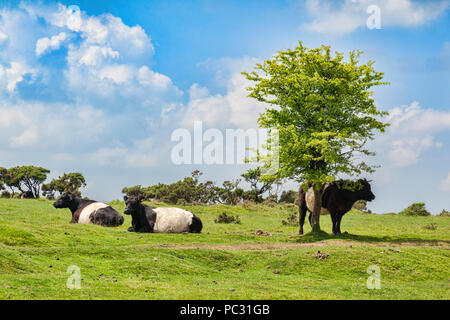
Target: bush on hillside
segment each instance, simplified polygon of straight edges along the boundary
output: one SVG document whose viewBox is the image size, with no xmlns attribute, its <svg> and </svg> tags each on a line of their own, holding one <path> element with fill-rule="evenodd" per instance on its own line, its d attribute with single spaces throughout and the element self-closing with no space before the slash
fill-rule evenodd
<svg viewBox="0 0 450 320">
<path fill-rule="evenodd" d="M 289 215 L 287 219 L 284 219 L 281 221 L 282 225 L 287 226 L 299 226 L 299 219 L 297 214 L 295 213 L 293 213 Z"/>
<path fill-rule="evenodd" d="M 266 206 L 275 207 L 273 206 L 277 205 L 277 195 L 271 195 L 267 197 L 263 202 L 263 204 L 268 205 Z"/>
<path fill-rule="evenodd" d="M 367 209 L 367 202 L 364 200 L 359 200 L 354 203 L 353 208 L 354 208 L 361 211 L 366 211 Z"/>
<path fill-rule="evenodd" d="M 430 224 L 429 224 L 423 227 L 426 229 L 429 230 L 437 230 L 437 226 L 436 223 L 432 223 Z"/>
<path fill-rule="evenodd" d="M 288 191 L 283 191 L 280 197 L 279 202 L 282 203 L 286 203 L 297 204 L 298 200 L 298 192 L 297 192 L 293 190 L 286 190 Z"/>
<path fill-rule="evenodd" d="M 411 205 L 410 206 L 399 213 L 400 215 L 411 216 L 430 216 L 431 214 L 426 210 L 425 205 L 424 203 L 415 203 Z"/>
<path fill-rule="evenodd" d="M 448 211 L 444 209 L 443 209 L 441 213 L 440 212 L 439 216 L 447 217 L 450 217 L 450 211 Z"/>
<path fill-rule="evenodd" d="M 223 223 L 228 224 L 232 223 L 237 224 L 241 224 L 241 222 L 239 216 L 230 216 L 225 212 L 224 212 L 218 216 L 215 220 L 215 223 Z"/>
<path fill-rule="evenodd" d="M 7 191 L 3 191 L 1 194 L 1 198 L 10 198 L 12 197 L 11 193 Z"/>
</svg>

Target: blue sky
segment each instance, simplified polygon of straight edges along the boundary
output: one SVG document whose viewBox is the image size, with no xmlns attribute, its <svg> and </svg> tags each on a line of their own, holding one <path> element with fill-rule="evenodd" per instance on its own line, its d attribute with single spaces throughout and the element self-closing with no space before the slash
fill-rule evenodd
<svg viewBox="0 0 450 320">
<path fill-rule="evenodd" d="M 376 60 L 376 70 L 385 72 L 385 78 L 392 85 L 376 89 L 374 97 L 378 106 L 390 113 L 391 128 L 371 144 L 377 155 L 371 161 L 382 166 L 372 177 L 377 198 L 369 207 L 378 212 L 398 211 L 413 202 L 423 201 L 434 214 L 450 206 L 450 36 L 450 2 L 445 0 L 423 1 L 401 0 L 283 1 L 96 1 L 2 1 L 0 5 L 0 147 L 1 165 L 34 164 L 49 167 L 53 178 L 67 171 L 81 171 L 88 179 L 87 196 L 105 201 L 121 197 L 120 190 L 125 186 L 176 181 L 199 167 L 208 178 L 219 182 L 236 177 L 247 168 L 243 165 L 207 166 L 175 165 L 170 162 L 171 134 L 176 128 L 190 128 L 194 120 L 202 120 L 206 128 L 255 128 L 258 115 L 265 107 L 246 97 L 245 88 L 248 84 L 240 74 L 280 50 L 294 47 L 300 39 L 308 48 L 328 44 L 336 51 L 364 50 L 363 61 Z M 375 4 L 380 12 L 381 29 L 368 29 L 366 22 L 370 15 L 366 9 Z M 70 11 L 77 6 L 82 10 L 78 15 Z M 296 187 L 291 182 L 285 188 Z"/>
</svg>

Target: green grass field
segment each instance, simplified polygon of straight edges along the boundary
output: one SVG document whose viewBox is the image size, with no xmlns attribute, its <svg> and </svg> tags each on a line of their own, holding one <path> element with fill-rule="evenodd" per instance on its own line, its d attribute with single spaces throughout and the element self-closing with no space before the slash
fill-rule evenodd
<svg viewBox="0 0 450 320">
<path fill-rule="evenodd" d="M 326 233 L 315 236 L 308 234 L 299 237 L 297 227 L 284 225 L 280 222 L 297 209 L 293 207 L 282 205 L 271 207 L 259 205 L 230 207 L 221 205 L 183 207 L 199 216 L 203 220 L 204 228 L 202 234 L 139 234 L 126 232 L 132 218 L 125 216 L 125 224 L 118 228 L 108 228 L 92 225 L 70 225 L 70 210 L 56 210 L 48 200 L 18 200 L 0 199 L 0 299 L 450 299 L 450 217 L 409 217 L 393 215 L 371 215 L 353 211 L 343 217 L 342 230 L 350 233 L 336 237 Z M 368 290 L 366 283 L 368 277 L 367 268 L 372 265 L 379 266 L 381 273 L 381 290 Z M 79 266 L 81 274 L 81 289 L 67 289 L 68 266 Z M 240 217 L 242 224 L 215 224 L 214 219 L 223 211 Z M 323 231 L 331 233 L 330 216 L 322 216 L 321 223 Z M 111 204 L 122 214 L 125 204 L 117 201 Z M 312 256 L 319 251 L 330 255 L 322 260 Z M 257 230 L 269 232 L 269 236 L 254 235 Z"/>
</svg>

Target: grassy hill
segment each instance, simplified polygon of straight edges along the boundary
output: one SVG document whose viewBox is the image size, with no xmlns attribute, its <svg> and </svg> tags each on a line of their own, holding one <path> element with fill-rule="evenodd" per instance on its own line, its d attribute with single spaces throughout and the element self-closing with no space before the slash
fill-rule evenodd
<svg viewBox="0 0 450 320">
<path fill-rule="evenodd" d="M 139 234 L 126 232 L 132 220 L 126 215 L 124 225 L 118 228 L 106 228 L 93 225 L 70 225 L 70 210 L 56 210 L 48 200 L 30 200 L 0 199 L 0 299 L 449 299 L 450 217 L 413 217 L 393 215 L 371 215 L 353 211 L 343 218 L 342 230 L 350 233 L 336 237 L 326 233 L 316 236 L 309 234 L 298 236 L 298 227 L 283 225 L 281 221 L 296 211 L 295 207 L 280 205 L 273 207 L 258 205 L 232 207 L 221 205 L 183 207 L 199 216 L 205 225 L 202 234 Z M 365 284 L 369 275 L 366 271 L 373 264 L 381 269 L 381 290 L 369 290 Z M 79 267 L 81 272 L 81 289 L 68 290 L 66 283 L 69 276 L 67 269 L 72 265 Z M 222 212 L 240 217 L 242 224 L 218 224 L 213 221 Z M 321 220 L 322 229 L 331 233 L 330 216 L 323 216 Z M 122 213 L 124 204 L 118 201 L 110 204 Z M 320 259 L 313 256 L 318 251 L 329 254 L 328 258 Z M 270 234 L 266 236 L 256 235 L 258 229 Z"/>
</svg>

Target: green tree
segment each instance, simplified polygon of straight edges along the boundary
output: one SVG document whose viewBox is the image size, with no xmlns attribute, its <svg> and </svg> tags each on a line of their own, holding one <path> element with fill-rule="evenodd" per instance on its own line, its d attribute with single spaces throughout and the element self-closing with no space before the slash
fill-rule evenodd
<svg viewBox="0 0 450 320">
<path fill-rule="evenodd" d="M 61 176 L 56 179 L 53 179 L 50 183 L 42 185 L 42 190 L 45 196 L 51 198 L 55 198 L 55 192 L 62 194 L 66 192 L 70 192 L 76 195 L 81 196 L 80 188 L 85 187 L 86 183 L 84 176 L 81 173 L 76 172 L 72 173 L 65 173 Z"/>
<path fill-rule="evenodd" d="M 39 198 L 40 192 L 40 187 L 43 182 L 47 179 L 47 175 L 51 171 L 42 167 L 32 166 L 22 166 L 18 167 L 11 168 L 12 178 L 15 183 L 15 186 L 22 192 L 24 192 L 23 186 L 31 192 L 34 198 Z"/>
<path fill-rule="evenodd" d="M 14 197 L 15 193 L 15 189 L 17 189 L 22 193 L 24 193 L 24 190 L 22 188 L 22 182 L 20 178 L 20 171 L 21 173 L 20 167 L 12 167 L 14 168 L 10 168 L 5 172 L 3 176 L 3 180 L 5 184 L 11 191 L 11 197 Z"/>
<path fill-rule="evenodd" d="M 280 203 L 292 203 L 292 204 L 296 203 L 296 202 L 298 198 L 298 192 L 293 190 L 286 190 L 282 192 L 282 193 L 279 200 Z"/>
<path fill-rule="evenodd" d="M 5 178 L 7 173 L 7 169 L 3 167 L 0 167 L 0 190 L 5 190 Z"/>
<path fill-rule="evenodd" d="M 215 187 L 216 192 L 219 198 L 219 202 L 224 203 L 230 205 L 235 205 L 240 201 L 244 194 L 244 190 L 243 189 L 238 187 L 241 181 L 240 179 L 235 179 L 237 180 L 228 181 L 228 180 L 223 182 L 222 187 Z"/>
<path fill-rule="evenodd" d="M 431 214 L 427 210 L 424 203 L 414 203 L 399 213 L 400 215 L 413 216 L 430 216 Z"/>
<path fill-rule="evenodd" d="M 311 223 L 313 232 L 320 232 L 319 222 L 322 196 L 325 184 L 334 181 L 338 175 L 345 174 L 350 176 L 373 171 L 375 167 L 363 162 L 361 155 L 375 155 L 364 147 L 368 141 L 373 139 L 376 132 L 384 132 L 387 125 L 378 119 L 388 113 L 378 110 L 374 103 L 372 87 L 388 83 L 382 81 L 383 73 L 374 71 L 373 61 L 361 65 L 359 59 L 361 52 L 350 52 L 348 61 L 344 61 L 344 54 L 336 52 L 333 56 L 330 47 L 324 46 L 314 49 L 308 49 L 300 43 L 294 50 L 281 51 L 271 59 L 256 65 L 255 71 L 248 73 L 244 72 L 248 80 L 255 82 L 254 86 L 249 88 L 249 96 L 267 104 L 266 110 L 258 120 L 261 127 L 278 130 L 279 139 L 279 168 L 276 176 L 307 182 L 303 187 L 313 186 L 315 200 Z"/>
<path fill-rule="evenodd" d="M 249 182 L 251 190 L 245 193 L 246 195 L 246 200 L 250 200 L 256 203 L 259 203 L 263 201 L 263 194 L 271 190 L 272 186 L 277 180 L 275 177 L 262 175 L 261 167 L 256 167 L 258 168 L 248 170 L 247 172 L 241 175 L 248 184 Z"/>
<path fill-rule="evenodd" d="M 122 193 L 127 195 L 129 197 L 140 197 L 145 198 L 144 192 L 142 187 L 140 186 L 142 185 L 137 185 L 135 186 L 129 187 L 125 187 L 122 189 Z"/>
</svg>

